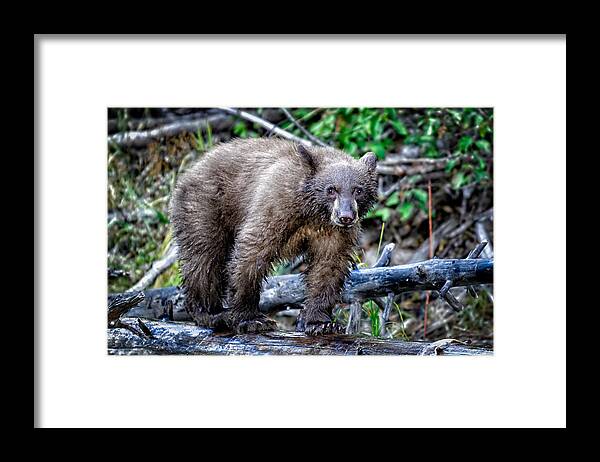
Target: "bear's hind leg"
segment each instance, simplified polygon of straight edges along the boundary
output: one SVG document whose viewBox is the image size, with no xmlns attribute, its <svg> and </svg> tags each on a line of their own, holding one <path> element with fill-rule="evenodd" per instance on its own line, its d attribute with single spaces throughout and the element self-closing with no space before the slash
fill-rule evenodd
<svg viewBox="0 0 600 462">
<path fill-rule="evenodd" d="M 209 237 L 205 235 L 202 239 L 198 239 L 193 243 L 180 245 L 180 254 L 181 268 L 185 293 L 185 309 L 199 326 L 215 328 L 223 327 L 222 317 L 226 283 L 226 261 L 230 243 L 229 239 L 222 233 L 216 233 Z"/>
</svg>

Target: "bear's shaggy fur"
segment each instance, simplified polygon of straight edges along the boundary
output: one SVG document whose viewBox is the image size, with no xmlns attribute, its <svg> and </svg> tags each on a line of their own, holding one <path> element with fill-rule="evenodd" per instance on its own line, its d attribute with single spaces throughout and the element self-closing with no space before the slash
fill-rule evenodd
<svg viewBox="0 0 600 462">
<path fill-rule="evenodd" d="M 262 281 L 267 276 L 273 262 L 290 259 L 303 254 L 308 265 L 304 278 L 307 294 L 298 329 L 312 335 L 341 331 L 340 327 L 332 322 L 331 313 L 350 268 L 352 255 L 358 243 L 359 221 L 375 203 L 377 186 L 375 169 L 376 157 L 368 152 L 359 161 L 334 148 L 309 147 L 277 138 L 237 139 L 216 146 L 179 177 L 170 202 L 170 214 L 182 270 L 186 309 L 198 324 L 218 328 L 227 328 L 242 333 L 275 329 L 276 323 L 260 312 L 258 306 Z"/>
</svg>

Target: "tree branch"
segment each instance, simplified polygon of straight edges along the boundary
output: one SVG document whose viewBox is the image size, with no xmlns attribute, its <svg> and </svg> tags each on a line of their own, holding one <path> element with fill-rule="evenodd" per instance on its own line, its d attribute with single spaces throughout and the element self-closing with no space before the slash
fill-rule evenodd
<svg viewBox="0 0 600 462">
<path fill-rule="evenodd" d="M 342 303 L 349 303 L 379 297 L 386 297 L 389 292 L 397 293 L 419 290 L 440 290 L 449 278 L 453 287 L 493 283 L 493 259 L 433 259 L 416 263 L 397 266 L 360 269 L 352 271 L 345 284 L 342 294 Z M 260 301 L 260 310 L 266 313 L 280 311 L 291 307 L 299 308 L 305 297 L 305 289 L 301 275 L 276 276 L 268 278 L 263 285 Z M 128 312 L 126 316 L 135 316 L 151 319 L 157 319 L 166 315 L 168 305 L 172 303 L 172 320 L 191 320 L 183 307 L 184 294 L 177 286 L 158 289 L 151 289 L 144 292 L 146 297 L 142 302 Z M 109 295 L 109 300 L 120 294 Z"/>
<path fill-rule="evenodd" d="M 329 147 L 327 144 L 312 134 L 297 121 L 287 109 L 281 107 L 281 109 L 289 120 L 310 140 L 314 143 L 319 145 L 323 147 Z"/>
<path fill-rule="evenodd" d="M 273 332 L 261 334 L 229 335 L 214 334 L 210 329 L 202 328 L 189 323 L 146 321 L 145 325 L 152 335 L 140 336 L 125 328 L 108 329 L 108 353 L 112 355 L 146 355 L 150 354 L 175 355 L 292 355 L 454 355 L 482 356 L 491 355 L 493 351 L 479 348 L 470 348 L 450 339 L 435 343 L 411 342 L 357 336 L 333 335 L 318 337 L 307 337 L 304 333 L 288 332 Z"/>
<path fill-rule="evenodd" d="M 168 269 L 171 265 L 175 263 L 177 259 L 177 246 L 173 243 L 171 243 L 168 250 L 163 258 L 154 262 L 153 263 L 150 270 L 133 286 L 126 292 L 134 292 L 144 290 L 153 283 L 158 276 Z"/>
<path fill-rule="evenodd" d="M 284 138 L 301 143 L 307 146 L 313 146 L 312 142 L 298 137 L 257 116 L 238 109 L 226 107 L 222 107 L 220 110 L 239 117 L 250 122 L 255 123 L 272 132 Z"/>
<path fill-rule="evenodd" d="M 132 131 L 115 134 L 108 136 L 108 143 L 116 145 L 120 147 L 142 147 L 153 141 L 164 137 L 173 136 L 185 131 L 190 132 L 194 132 L 200 128 L 204 128 L 208 125 L 214 126 L 215 131 L 221 131 L 229 127 L 233 122 L 229 117 L 225 117 L 221 114 L 217 114 L 206 117 L 178 120 L 149 130 L 139 131 Z"/>
</svg>

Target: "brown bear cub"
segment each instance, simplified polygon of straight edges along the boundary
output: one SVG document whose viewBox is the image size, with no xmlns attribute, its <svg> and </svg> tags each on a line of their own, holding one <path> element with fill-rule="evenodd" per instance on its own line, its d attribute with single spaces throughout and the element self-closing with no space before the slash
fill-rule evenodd
<svg viewBox="0 0 600 462">
<path fill-rule="evenodd" d="M 376 157 L 368 152 L 359 161 L 334 148 L 310 147 L 280 139 L 262 138 L 256 139 L 240 139 L 216 146 L 179 177 L 170 203 L 170 214 L 181 265 L 186 309 L 199 325 L 250 333 L 275 329 L 276 323 L 258 310 L 261 286 L 274 262 L 288 260 L 303 254 L 308 267 L 303 276 L 307 294 L 297 329 L 312 335 L 341 332 L 341 327 L 331 321 L 332 310 L 339 298 L 344 281 L 350 270 L 352 255 L 358 245 L 359 221 L 375 203 L 377 192 Z"/>
</svg>

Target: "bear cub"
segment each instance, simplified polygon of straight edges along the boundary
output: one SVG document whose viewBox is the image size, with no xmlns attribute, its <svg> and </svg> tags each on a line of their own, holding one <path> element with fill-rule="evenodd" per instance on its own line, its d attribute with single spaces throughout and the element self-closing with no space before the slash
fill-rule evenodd
<svg viewBox="0 0 600 462">
<path fill-rule="evenodd" d="M 339 300 L 342 287 L 351 267 L 352 255 L 358 246 L 359 221 L 375 203 L 377 195 L 376 156 L 367 152 L 359 161 L 334 148 L 308 147 L 302 144 L 273 138 L 240 139 L 217 145 L 179 176 L 170 202 L 170 215 L 182 271 L 186 309 L 198 325 L 247 333 L 274 330 L 276 323 L 258 310 L 261 286 L 273 263 L 304 255 L 308 267 L 303 275 L 307 295 L 296 328 L 310 335 L 342 332 L 342 327 L 332 321 L 332 310 Z"/>
</svg>

